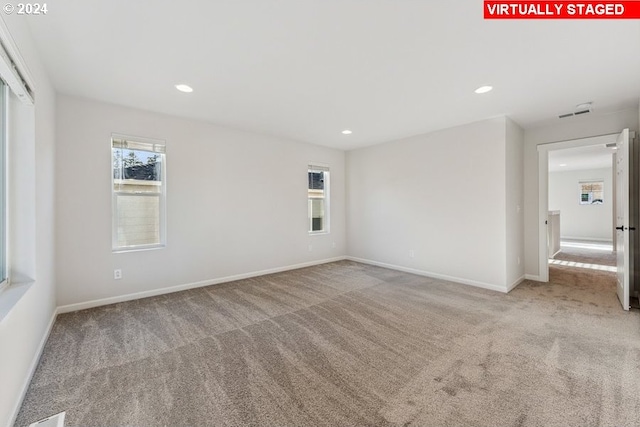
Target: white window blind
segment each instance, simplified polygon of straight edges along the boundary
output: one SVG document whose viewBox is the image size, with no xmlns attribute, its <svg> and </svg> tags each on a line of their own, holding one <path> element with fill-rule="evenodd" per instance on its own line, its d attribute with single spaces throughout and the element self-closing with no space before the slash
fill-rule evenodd
<svg viewBox="0 0 640 427">
<path fill-rule="evenodd" d="M 0 41 L 0 75 L 16 96 L 24 103 L 32 106 L 34 103 L 35 96 L 31 86 L 12 57 L 18 54 L 11 55 L 4 42 Z"/>
</svg>

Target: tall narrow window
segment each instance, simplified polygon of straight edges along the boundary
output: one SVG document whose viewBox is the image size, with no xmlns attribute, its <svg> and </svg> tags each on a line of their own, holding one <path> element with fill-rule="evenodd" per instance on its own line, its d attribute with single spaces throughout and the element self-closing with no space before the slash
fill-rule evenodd
<svg viewBox="0 0 640 427">
<path fill-rule="evenodd" d="M 166 189 L 165 142 L 163 141 L 112 135 L 112 147 L 113 213 L 113 250 L 121 250 L 144 249 L 165 246 L 165 201 Z"/>
<path fill-rule="evenodd" d="M 309 165 L 308 170 L 308 203 L 309 233 L 325 233 L 329 231 L 329 168 L 325 166 Z"/>
<path fill-rule="evenodd" d="M 2 80 L 0 80 L 0 290 L 8 286 L 9 282 L 8 278 L 7 255 L 8 248 L 7 239 L 7 190 L 7 170 L 6 129 L 8 95 L 6 86 Z"/>
</svg>

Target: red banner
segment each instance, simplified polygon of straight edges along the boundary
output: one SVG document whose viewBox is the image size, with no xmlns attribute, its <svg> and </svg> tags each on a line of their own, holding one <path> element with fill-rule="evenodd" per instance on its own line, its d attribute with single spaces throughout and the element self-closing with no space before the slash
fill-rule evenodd
<svg viewBox="0 0 640 427">
<path fill-rule="evenodd" d="M 492 1 L 484 0 L 484 19 L 491 19 L 640 19 L 640 1 L 585 1 L 581 2 L 561 1 L 539 1 L 535 2 L 515 1 Z"/>
</svg>

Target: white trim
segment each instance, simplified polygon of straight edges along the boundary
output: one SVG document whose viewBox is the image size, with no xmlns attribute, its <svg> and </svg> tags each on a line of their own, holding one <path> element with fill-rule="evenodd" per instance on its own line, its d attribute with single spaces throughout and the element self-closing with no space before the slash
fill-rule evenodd
<svg viewBox="0 0 640 427">
<path fill-rule="evenodd" d="M 344 260 L 348 257 L 342 256 L 321 260 L 308 262 L 292 265 L 247 273 L 196 282 L 146 291 L 139 292 L 83 302 L 66 305 L 58 307 L 57 312 L 61 314 L 106 305 L 161 295 L 191 289 L 240 280 L 297 269 Z"/>
<path fill-rule="evenodd" d="M 0 324 L 9 314 L 13 308 L 17 305 L 20 300 L 27 292 L 35 282 L 31 281 L 30 282 L 16 283 L 11 283 L 0 291 Z"/>
<path fill-rule="evenodd" d="M 525 280 L 525 275 L 524 275 L 520 277 L 510 285 L 507 288 L 507 292 L 509 292 L 512 290 Z"/>
<path fill-rule="evenodd" d="M 159 145 L 165 146 L 165 152 L 166 150 L 166 140 L 157 138 L 153 138 L 137 136 L 132 135 L 128 134 L 118 133 L 111 133 L 112 145 L 114 140 L 128 141 L 135 142 L 139 142 L 149 144 L 154 146 Z M 147 151 L 154 151 L 152 149 Z"/>
<path fill-rule="evenodd" d="M 9 424 L 7 425 L 13 425 L 15 422 L 33 377 L 41 357 L 46 343 L 50 335 L 57 316 L 59 313 L 59 308 L 54 309 L 47 329 L 41 340 L 37 350 L 33 357 L 26 377 L 19 395 L 20 397 L 15 404 L 12 413 Z"/>
<path fill-rule="evenodd" d="M 166 244 L 154 244 L 150 245 L 146 245 L 130 246 L 124 247 L 121 249 L 112 249 L 112 254 L 117 254 L 133 252 L 137 252 L 155 250 L 162 249 L 166 248 Z"/>
<path fill-rule="evenodd" d="M 596 241 L 600 242 L 613 243 L 612 239 L 605 238 L 587 237 L 580 237 L 566 236 L 562 236 L 560 237 L 561 241 L 561 245 L 562 244 L 562 240 L 568 240 L 589 241 Z"/>
<path fill-rule="evenodd" d="M 538 204 L 539 208 L 538 241 L 539 244 L 538 253 L 539 260 L 538 265 L 538 279 L 542 282 L 548 282 L 548 234 L 548 227 L 547 223 L 548 219 L 548 177 L 549 173 L 548 166 L 548 147 L 538 146 Z"/>
<path fill-rule="evenodd" d="M 541 281 L 539 276 L 538 275 L 526 274 L 524 276 L 525 280 L 529 280 L 536 281 L 540 282 Z"/>
<path fill-rule="evenodd" d="M 365 259 L 349 256 L 347 256 L 346 259 L 353 261 L 372 265 L 409 273 L 458 283 L 491 290 L 503 293 L 507 293 L 508 291 L 505 287 L 493 284 L 467 279 L 430 272 L 381 262 Z"/>
<path fill-rule="evenodd" d="M 554 253 L 549 256 L 550 259 L 556 258 L 554 257 L 562 251 L 561 247 L 560 249 L 559 249 Z"/>
</svg>

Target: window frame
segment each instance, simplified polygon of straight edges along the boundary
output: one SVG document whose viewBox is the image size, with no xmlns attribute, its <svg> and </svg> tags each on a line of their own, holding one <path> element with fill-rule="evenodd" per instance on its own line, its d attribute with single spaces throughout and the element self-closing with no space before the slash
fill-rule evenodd
<svg viewBox="0 0 640 427">
<path fill-rule="evenodd" d="M 112 214 L 112 252 L 117 253 L 140 251 L 161 249 L 167 246 L 166 230 L 166 195 L 167 191 L 166 156 L 166 141 L 157 139 L 113 133 L 111 136 L 111 174 Z M 156 193 L 135 192 L 135 193 L 130 192 L 116 191 L 115 187 L 116 181 L 113 164 L 114 148 L 114 140 L 125 142 L 138 143 L 142 145 L 162 146 L 162 151 L 138 149 L 140 151 L 148 151 L 160 155 L 161 159 L 161 180 L 160 191 Z M 151 244 L 118 246 L 118 222 L 117 201 L 118 197 L 134 196 L 157 197 L 159 201 L 158 205 L 159 223 L 159 242 Z"/>
<path fill-rule="evenodd" d="M 8 210 L 9 206 L 8 191 L 9 172 L 8 153 L 8 130 L 9 90 L 9 86 L 2 80 L 0 80 L 0 166 L 0 220 L 1 224 L 0 231 L 0 268 L 0 293 L 11 285 L 10 277 L 9 258 L 8 254 L 9 248 L 8 240 L 9 238 L 9 230 Z"/>
<path fill-rule="evenodd" d="M 330 165 L 314 163 L 309 163 L 307 170 L 307 204 L 308 226 L 307 230 L 309 235 L 321 235 L 330 233 L 330 173 Z M 324 183 L 323 196 L 324 205 L 323 228 L 322 230 L 313 230 L 312 223 L 313 225 L 312 208 L 312 198 L 309 194 L 309 185 L 308 181 L 309 173 L 323 173 L 323 179 Z"/>
</svg>

